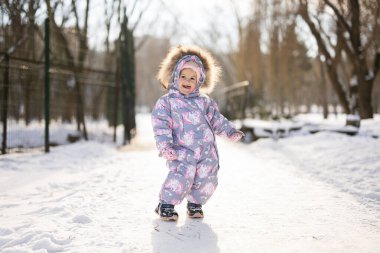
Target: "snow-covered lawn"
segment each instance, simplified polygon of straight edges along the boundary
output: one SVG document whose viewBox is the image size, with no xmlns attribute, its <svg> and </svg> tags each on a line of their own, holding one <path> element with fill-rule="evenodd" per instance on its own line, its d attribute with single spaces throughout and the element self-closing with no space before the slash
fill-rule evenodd
<svg viewBox="0 0 380 253">
<path fill-rule="evenodd" d="M 29 148 L 39 148 L 44 146 L 45 122 L 33 120 L 27 127 L 25 122 L 21 120 L 17 122 L 14 120 L 8 120 L 7 125 L 8 125 L 7 134 L 7 148 L 15 149 L 18 148 L 22 149 Z M 57 145 L 69 144 L 68 137 L 69 135 L 76 136 L 80 136 L 80 134 L 77 130 L 77 126 L 75 122 L 69 123 L 58 121 L 51 121 L 49 129 L 50 135 L 50 144 Z M 95 120 L 86 119 L 86 127 L 89 139 L 98 141 L 99 142 L 112 142 L 114 129 L 108 125 L 108 123 L 105 119 L 94 121 Z M 122 144 L 123 129 L 121 125 L 117 129 L 116 135 L 117 137 L 117 143 Z M 0 142 L 2 142 L 2 135 L 0 135 Z"/>
<path fill-rule="evenodd" d="M 0 156 L 0 253 L 91 252 L 159 252 L 163 253 L 182 252 L 214 253 L 221 252 L 378 252 L 380 248 L 380 140 L 364 136 L 352 137 L 335 133 L 318 133 L 314 135 L 297 136 L 276 141 L 270 139 L 260 140 L 249 145 L 218 140 L 221 159 L 218 190 L 204 208 L 205 216 L 203 220 L 186 219 L 184 203 L 177 207 L 180 217 L 178 223 L 166 223 L 159 220 L 153 211 L 157 204 L 158 192 L 167 172 L 164 161 L 157 157 L 148 115 L 137 115 L 138 135 L 131 146 L 119 148 L 113 145 L 94 142 L 84 142 L 52 148 L 50 155 L 38 152 Z M 379 128 L 369 123 L 376 132 Z"/>
</svg>

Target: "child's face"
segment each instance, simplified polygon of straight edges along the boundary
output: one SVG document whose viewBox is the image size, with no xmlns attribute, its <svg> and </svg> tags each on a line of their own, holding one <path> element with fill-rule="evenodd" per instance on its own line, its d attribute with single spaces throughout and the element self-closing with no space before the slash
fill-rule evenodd
<svg viewBox="0 0 380 253">
<path fill-rule="evenodd" d="M 182 94 L 187 95 L 188 95 L 194 91 L 196 87 L 197 81 L 197 75 L 195 71 L 189 68 L 182 69 L 179 76 L 179 90 Z"/>
</svg>

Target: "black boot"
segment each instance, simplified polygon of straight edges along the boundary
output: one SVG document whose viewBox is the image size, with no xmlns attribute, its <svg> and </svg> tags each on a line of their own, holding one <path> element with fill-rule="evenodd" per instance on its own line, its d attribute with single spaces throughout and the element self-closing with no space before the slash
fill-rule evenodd
<svg viewBox="0 0 380 253">
<path fill-rule="evenodd" d="M 187 204 L 187 213 L 189 218 L 202 218 L 204 217 L 202 209 L 202 205 L 201 204 L 197 204 L 189 202 Z"/>
<path fill-rule="evenodd" d="M 168 221 L 177 221 L 178 217 L 178 213 L 175 211 L 174 206 L 175 205 L 159 203 L 155 211 L 160 217 L 161 220 Z"/>
</svg>

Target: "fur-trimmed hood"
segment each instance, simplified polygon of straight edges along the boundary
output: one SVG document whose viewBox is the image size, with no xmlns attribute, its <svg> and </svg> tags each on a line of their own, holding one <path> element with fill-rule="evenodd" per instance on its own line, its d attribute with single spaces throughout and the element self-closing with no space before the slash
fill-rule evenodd
<svg viewBox="0 0 380 253">
<path fill-rule="evenodd" d="M 177 46 L 170 49 L 167 55 L 161 63 L 157 76 L 157 78 L 165 89 L 169 89 L 170 85 L 172 81 L 172 75 L 178 61 L 187 55 L 194 55 L 198 57 L 202 62 L 205 73 L 205 79 L 203 83 L 200 88 L 201 93 L 205 93 L 207 94 L 211 93 L 217 83 L 218 82 L 221 70 L 214 59 L 208 51 L 204 49 L 200 48 L 196 46 Z"/>
</svg>

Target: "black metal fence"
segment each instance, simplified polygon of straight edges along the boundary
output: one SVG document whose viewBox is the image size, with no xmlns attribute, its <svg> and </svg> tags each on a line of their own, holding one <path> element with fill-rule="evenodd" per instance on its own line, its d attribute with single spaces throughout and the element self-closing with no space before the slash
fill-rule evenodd
<svg viewBox="0 0 380 253">
<path fill-rule="evenodd" d="M 122 100 L 124 96 L 119 94 L 122 89 L 124 77 L 118 67 L 119 61 L 115 58 L 116 53 L 101 53 L 91 50 L 86 51 L 87 56 L 79 69 L 69 65 L 59 58 L 60 53 L 65 45 L 61 45 L 57 40 L 51 41 L 49 37 L 49 28 L 48 21 L 46 21 L 44 36 L 39 39 L 33 38 L 34 52 L 29 52 L 30 48 L 22 45 L 17 48 L 6 40 L 0 40 L 0 76 L 1 150 L 2 154 L 12 151 L 20 151 L 31 148 L 41 148 L 45 146 L 45 151 L 49 151 L 49 146 L 65 144 L 82 139 L 87 140 L 94 140 L 124 144 L 130 140 L 134 127 L 134 120 L 128 126 L 128 130 L 124 131 L 126 121 L 123 116 L 129 113 L 134 118 L 134 102 Z M 64 35 L 68 41 L 73 40 L 75 35 L 68 32 Z M 74 50 L 82 50 L 70 44 Z M 127 131 L 129 136 L 124 136 Z"/>
</svg>

